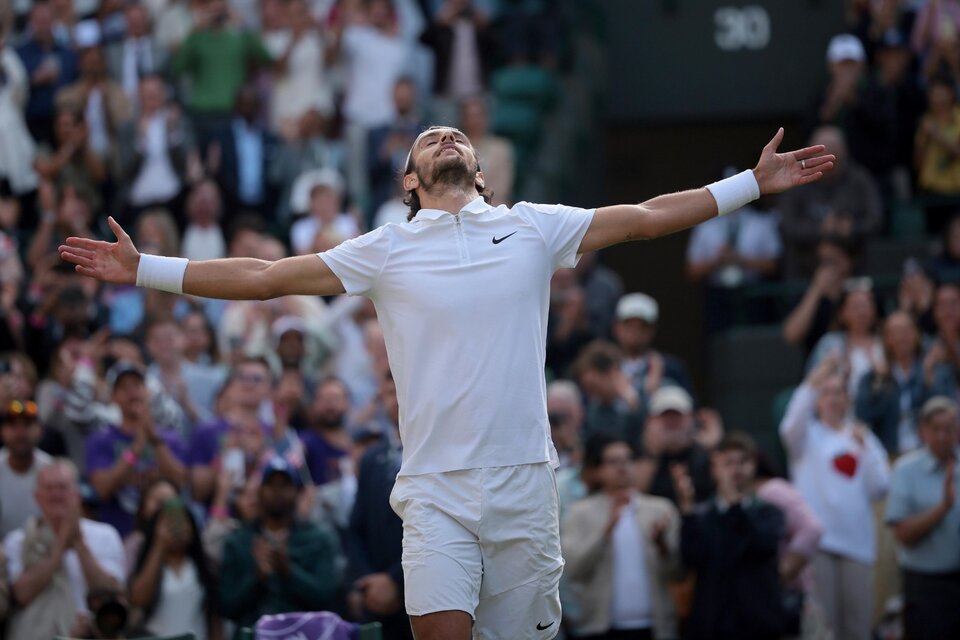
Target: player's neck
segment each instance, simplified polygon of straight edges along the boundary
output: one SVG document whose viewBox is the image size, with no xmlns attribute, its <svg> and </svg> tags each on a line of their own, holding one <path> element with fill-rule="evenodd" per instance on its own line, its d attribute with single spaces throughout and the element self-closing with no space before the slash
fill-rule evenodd
<svg viewBox="0 0 960 640">
<path fill-rule="evenodd" d="M 474 186 L 468 189 L 456 186 L 436 186 L 428 192 L 425 188 L 420 190 L 420 198 L 421 208 L 441 210 L 456 215 L 470 202 L 477 198 L 479 194 Z"/>
</svg>

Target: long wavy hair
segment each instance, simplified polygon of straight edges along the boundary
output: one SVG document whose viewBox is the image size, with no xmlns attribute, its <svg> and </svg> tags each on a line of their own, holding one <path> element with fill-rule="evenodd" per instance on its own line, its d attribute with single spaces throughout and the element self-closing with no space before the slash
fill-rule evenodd
<svg viewBox="0 0 960 640">
<path fill-rule="evenodd" d="M 452 129 L 466 138 L 465 134 L 453 127 L 434 125 L 423 131 L 414 142 L 409 151 L 401 179 L 406 176 L 417 171 L 414 159 L 414 150 L 422 137 L 429 132 L 440 129 Z M 422 207 L 419 196 L 414 189 L 406 192 L 403 202 L 409 209 L 407 220 L 412 221 Z M 476 181 L 475 186 L 479 194 L 487 204 L 491 204 L 494 193 L 492 189 L 488 188 L 482 182 Z M 474 172 L 476 173 L 482 171 L 478 160 Z M 477 151 L 470 142 L 471 149 L 477 157 Z"/>
</svg>

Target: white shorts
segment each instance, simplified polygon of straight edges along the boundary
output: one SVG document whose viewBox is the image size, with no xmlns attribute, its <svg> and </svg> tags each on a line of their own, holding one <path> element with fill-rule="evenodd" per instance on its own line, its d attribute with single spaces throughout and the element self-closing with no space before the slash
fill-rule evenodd
<svg viewBox="0 0 960 640">
<path fill-rule="evenodd" d="M 469 613 L 474 619 L 473 638 L 485 640 L 553 639 L 560 625 L 559 581 L 563 566 L 559 532 L 559 502 L 554 470 L 546 463 L 398 477 L 389 502 L 403 521 L 403 564 L 407 614 L 416 616 L 443 611 L 459 610 Z"/>
</svg>

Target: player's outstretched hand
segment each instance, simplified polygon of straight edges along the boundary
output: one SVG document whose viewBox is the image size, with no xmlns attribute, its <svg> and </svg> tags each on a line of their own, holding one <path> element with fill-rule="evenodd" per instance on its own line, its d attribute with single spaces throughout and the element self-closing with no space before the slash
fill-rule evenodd
<svg viewBox="0 0 960 640">
<path fill-rule="evenodd" d="M 76 265 L 75 269 L 79 273 L 105 282 L 119 284 L 135 284 L 140 255 L 129 236 L 111 216 L 107 222 L 118 240 L 112 243 L 80 237 L 70 237 L 58 248 L 62 259 Z"/>
<path fill-rule="evenodd" d="M 781 127 L 770 142 L 764 147 L 754 173 L 759 185 L 761 194 L 779 193 L 794 187 L 811 183 L 822 178 L 824 174 L 833 168 L 836 157 L 830 154 L 824 154 L 825 148 L 822 144 L 787 153 L 776 153 L 784 135 L 784 129 Z"/>
</svg>

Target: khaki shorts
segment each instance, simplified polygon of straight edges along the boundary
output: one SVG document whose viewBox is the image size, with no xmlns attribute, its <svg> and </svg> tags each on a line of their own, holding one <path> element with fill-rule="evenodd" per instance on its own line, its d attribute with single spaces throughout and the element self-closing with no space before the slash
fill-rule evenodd
<svg viewBox="0 0 960 640">
<path fill-rule="evenodd" d="M 474 618 L 474 639 L 495 640 L 549 639 L 556 635 L 560 622 L 559 581 L 563 566 L 559 532 L 559 503 L 554 470 L 546 463 L 398 477 L 389 502 L 403 521 L 403 565 L 407 614 L 416 616 L 443 611 L 465 611 Z"/>
</svg>

